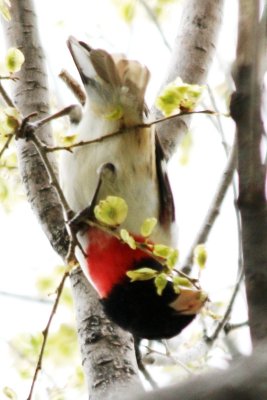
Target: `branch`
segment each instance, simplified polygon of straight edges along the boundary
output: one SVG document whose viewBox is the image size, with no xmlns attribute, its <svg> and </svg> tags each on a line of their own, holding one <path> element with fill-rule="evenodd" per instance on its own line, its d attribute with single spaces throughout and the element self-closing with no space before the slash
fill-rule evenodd
<svg viewBox="0 0 267 400">
<path fill-rule="evenodd" d="M 0 82 L 0 94 L 4 100 L 7 106 L 11 107 L 15 107 L 13 102 L 12 100 L 5 89 L 4 88 L 1 82 L 1 79 L 3 79 L 3 77 L 1 77 Z M 7 148 L 8 148 L 13 136 L 14 135 L 9 135 L 5 143 L 0 151 L 0 159 Z M 11 79 L 10 77 L 6 77 L 7 79 Z"/>
<path fill-rule="evenodd" d="M 187 374 L 192 375 L 194 374 L 193 368 L 191 369 L 182 361 L 178 358 L 172 355 L 168 348 L 165 346 L 166 351 L 165 353 L 158 350 L 153 349 L 148 346 L 145 346 L 148 351 L 147 356 L 151 355 L 152 354 L 157 355 L 161 357 L 169 360 L 168 363 L 169 366 L 172 365 L 181 367 Z M 161 365 L 163 364 L 161 359 Z M 165 344 L 166 346 L 166 342 L 165 340 Z"/>
<path fill-rule="evenodd" d="M 230 300 L 228 306 L 222 319 L 218 324 L 217 327 L 212 335 L 208 337 L 206 337 L 206 341 L 210 344 L 211 344 L 218 338 L 219 334 L 221 331 L 225 326 L 229 318 L 232 311 L 235 300 L 240 288 L 244 278 L 244 271 L 242 270 L 236 284 Z"/>
<path fill-rule="evenodd" d="M 201 84 L 206 81 L 207 76 L 213 57 L 217 36 L 221 23 L 222 18 L 223 0 L 186 0 L 184 3 L 184 9 L 181 21 L 179 21 L 179 28 L 169 64 L 167 75 L 161 87 L 165 86 L 179 76 L 184 82 L 196 84 Z M 185 118 L 177 120 L 164 122 L 157 127 L 157 131 L 167 159 L 173 155 L 182 135 L 188 130 L 189 119 Z M 152 112 L 156 120 L 161 114 L 153 108 Z"/>
<path fill-rule="evenodd" d="M 234 179 L 232 180 L 232 184 L 234 199 L 234 206 L 236 218 L 238 238 L 238 245 L 239 269 L 239 273 L 243 268 L 243 260 L 242 237 L 242 229 L 240 212 L 238 206 L 237 202 L 238 198 L 238 192 L 237 185 Z M 226 140 L 225 134 L 221 120 L 221 116 L 218 109 L 215 98 L 212 91 L 210 87 L 208 85 L 208 91 L 211 101 L 212 106 L 215 111 L 217 114 L 218 130 L 221 136 L 222 142 L 223 147 L 227 156 L 229 157 L 229 153 L 230 151 L 229 146 Z"/>
<path fill-rule="evenodd" d="M 156 382 L 155 382 L 150 374 L 147 370 L 144 364 L 142 359 L 142 355 L 140 349 L 140 344 L 141 340 L 136 338 L 134 338 L 135 351 L 137 363 L 139 370 L 150 385 L 152 389 L 154 389 L 158 388 L 158 386 Z"/>
<path fill-rule="evenodd" d="M 267 389 L 266 385 L 267 377 L 267 358 L 266 343 L 251 356 L 239 358 L 229 369 L 210 372 L 200 375 L 191 377 L 187 381 L 158 390 L 140 395 L 129 395 L 125 400 L 171 400 L 175 399 L 194 400 L 205 400 L 209 399 L 216 400 L 220 400 L 224 399 L 231 400 L 244 400 L 267 399 Z"/>
<path fill-rule="evenodd" d="M 0 93 L 4 100 L 7 105 L 11 107 L 14 107 L 14 104 L 10 97 L 4 88 L 1 82 L 1 78 L 0 81 Z"/>
<path fill-rule="evenodd" d="M 34 388 L 36 383 L 39 371 L 42 369 L 42 362 L 45 348 L 48 337 L 50 326 L 57 309 L 59 302 L 64 286 L 66 278 L 69 276 L 69 272 L 65 272 L 58 287 L 56 291 L 57 295 L 52 309 L 46 326 L 42 333 L 43 335 L 43 340 L 36 367 L 32 381 L 32 382 L 29 394 L 27 398 L 27 400 L 31 400 L 33 395 Z"/>
<path fill-rule="evenodd" d="M 161 27 L 158 21 L 158 19 L 154 12 L 153 11 L 149 6 L 145 0 L 139 0 L 139 3 L 143 6 L 151 20 L 154 24 L 160 35 L 164 44 L 167 48 L 170 52 L 171 51 L 171 47 L 167 40 Z"/>
<path fill-rule="evenodd" d="M 161 118 L 150 122 L 138 124 L 131 127 L 125 128 L 121 128 L 114 132 L 104 135 L 92 140 L 82 141 L 77 142 L 66 146 L 48 146 L 43 142 L 43 147 L 47 152 L 51 152 L 63 150 L 69 151 L 71 152 L 74 148 L 102 142 L 109 139 L 122 135 L 131 133 L 135 133 L 137 128 L 148 128 L 154 125 L 159 124 L 163 122 L 195 114 L 202 115 L 200 114 L 217 115 L 217 113 L 211 110 L 203 110 L 199 111 L 187 111 L 179 112 L 178 114 L 174 114 L 170 116 Z M 59 117 L 55 114 L 51 116 L 50 115 L 49 120 Z M 38 123 L 42 125 L 42 121 L 38 121 Z M 75 107 L 74 105 L 69 107 Z M 43 123 L 46 123 L 45 119 Z"/>
<path fill-rule="evenodd" d="M 237 92 L 233 94 L 231 102 L 231 114 L 236 123 L 237 130 L 238 154 L 239 193 L 238 204 L 241 213 L 242 225 L 242 238 L 245 278 L 248 303 L 249 318 L 252 337 L 254 344 L 260 340 L 266 339 L 267 312 L 267 271 L 266 267 L 267 253 L 267 208 L 265 194 L 265 181 L 266 177 L 261 158 L 261 142 L 264 136 L 264 130 L 261 115 L 262 89 L 263 75 L 262 62 L 265 57 L 266 41 L 265 29 L 266 23 L 266 11 L 263 15 L 265 23 L 259 21 L 260 1 L 239 0 L 239 15 L 238 40 L 236 60 L 233 73 Z"/>
<path fill-rule="evenodd" d="M 225 334 L 227 334 L 233 330 L 240 329 L 240 328 L 249 326 L 249 321 L 245 321 L 243 322 L 234 324 L 228 323 L 225 324 L 224 329 Z"/>
<path fill-rule="evenodd" d="M 1 158 L 6 149 L 8 148 L 11 141 L 13 137 L 13 135 L 9 135 L 1 150 L 0 151 L 0 158 Z"/>
<path fill-rule="evenodd" d="M 11 21 L 2 25 L 4 25 L 8 46 L 15 46 L 23 51 L 25 58 L 25 62 L 22 67 L 21 71 L 17 73 L 19 80 L 9 82 L 14 96 L 14 103 L 23 115 L 28 115 L 35 112 L 42 117 L 46 117 L 49 112 L 49 96 L 47 86 L 47 81 L 46 72 L 44 68 L 44 55 L 39 43 L 39 38 L 36 23 L 36 17 L 34 13 L 31 0 L 13 0 L 11 6 Z M 24 140 L 17 140 L 17 146 L 19 163 L 22 179 L 25 186 L 28 199 L 39 221 L 51 244 L 60 255 L 64 257 L 68 246 L 68 236 L 65 227 L 64 219 L 61 205 L 59 204 L 57 195 L 55 189 L 49 185 L 49 180 L 42 161 L 39 156 L 33 144 Z M 38 131 L 38 138 L 48 145 L 52 145 L 52 135 L 50 127 L 47 125 Z M 54 158 L 50 157 L 51 163 L 55 165 Z"/>
<path fill-rule="evenodd" d="M 162 266 L 163 270 L 168 276 L 171 279 L 175 273 L 176 274 L 187 279 L 191 284 L 194 287 L 198 290 L 201 290 L 197 279 L 193 278 L 189 276 L 184 272 L 175 268 L 171 269 L 167 267 L 166 262 L 163 257 L 157 256 L 153 253 L 153 245 L 149 244 L 145 242 L 139 242 L 135 239 L 135 244 L 136 248 L 142 250 L 142 252 L 146 254 L 151 258 L 155 259 Z M 92 227 L 96 227 L 109 235 L 114 236 L 117 240 L 121 241 L 120 235 L 117 231 L 103 225 L 90 219 L 85 219 L 85 223 Z"/>
<path fill-rule="evenodd" d="M 86 95 L 84 91 L 79 84 L 69 73 L 69 72 L 63 69 L 60 73 L 59 76 L 62 80 L 75 96 L 78 100 L 81 105 L 84 106 L 86 101 Z"/>
<path fill-rule="evenodd" d="M 77 261 L 74 252 L 77 245 L 84 255 L 85 254 L 83 249 L 76 236 L 76 233 L 68 223 L 69 219 L 73 216 L 73 213 L 69 206 L 61 189 L 55 173 L 46 153 L 42 146 L 41 142 L 35 134 L 32 132 L 27 136 L 34 144 L 44 164 L 46 170 L 49 177 L 50 185 L 55 189 L 57 194 L 59 198 L 59 201 L 64 211 L 64 213 L 67 217 L 66 229 L 69 235 L 69 246 L 68 251 L 65 258 L 66 258 L 67 263 L 77 263 Z"/>
<path fill-rule="evenodd" d="M 24 294 L 9 292 L 1 290 L 0 291 L 0 296 L 9 297 L 19 300 L 37 303 L 46 304 L 52 304 L 54 303 L 50 300 L 40 297 L 36 297 Z"/>
</svg>

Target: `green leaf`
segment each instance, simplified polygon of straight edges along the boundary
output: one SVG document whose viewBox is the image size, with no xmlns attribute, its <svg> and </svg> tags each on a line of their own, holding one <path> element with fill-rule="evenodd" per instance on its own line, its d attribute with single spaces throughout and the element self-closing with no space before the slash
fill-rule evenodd
<svg viewBox="0 0 267 400">
<path fill-rule="evenodd" d="M 8 0 L 0 0 L 0 13 L 6 21 L 10 21 L 11 19 L 10 10 L 9 12 L 10 5 L 10 1 Z"/>
<path fill-rule="evenodd" d="M 181 290 L 181 287 L 192 287 L 192 285 L 190 281 L 186 277 L 174 276 L 173 279 L 173 288 L 176 294 L 179 294 Z"/>
<path fill-rule="evenodd" d="M 152 233 L 157 223 L 157 219 L 153 217 L 151 218 L 149 218 L 145 219 L 140 229 L 140 232 L 143 237 L 149 237 Z"/>
<path fill-rule="evenodd" d="M 207 257 L 207 252 L 204 244 L 201 244 L 197 245 L 194 251 L 194 260 L 196 264 L 201 268 L 199 269 L 204 269 L 206 265 Z"/>
<path fill-rule="evenodd" d="M 60 142 L 65 146 L 73 145 L 75 142 L 77 138 L 77 134 L 73 134 L 63 135 L 64 134 L 60 135 Z"/>
<path fill-rule="evenodd" d="M 176 294 L 180 294 L 181 291 L 180 286 L 180 285 L 173 282 L 173 287 L 174 291 Z"/>
<path fill-rule="evenodd" d="M 7 398 L 12 400 L 16 400 L 17 398 L 17 396 L 13 389 L 9 387 L 5 386 L 3 389 L 3 393 L 6 397 Z"/>
<path fill-rule="evenodd" d="M 174 278 L 173 276 L 173 283 L 177 284 L 181 286 L 188 287 L 192 287 L 192 284 L 188 278 L 179 276 L 175 276 Z"/>
<path fill-rule="evenodd" d="M 160 244 L 155 244 L 153 250 L 153 254 L 159 257 L 165 258 L 165 259 L 169 257 L 172 254 L 173 250 L 174 249 L 166 245 Z"/>
<path fill-rule="evenodd" d="M 121 229 L 120 232 L 120 236 L 124 243 L 125 242 L 131 249 L 135 250 L 136 248 L 136 244 L 135 240 L 129 233 L 126 229 Z"/>
<path fill-rule="evenodd" d="M 41 277 L 36 280 L 36 287 L 38 291 L 41 295 L 46 295 L 49 293 L 53 293 L 55 290 L 55 281 L 53 276 L 44 276 L 46 277 Z"/>
<path fill-rule="evenodd" d="M 173 249 L 173 250 L 169 256 L 168 255 L 167 261 L 167 263 L 166 261 L 168 267 L 172 269 L 172 267 L 173 269 L 178 261 L 179 257 L 179 253 L 177 249 Z"/>
<path fill-rule="evenodd" d="M 21 67 L 25 60 L 23 53 L 19 50 L 19 49 L 12 47 L 8 49 L 5 61 L 6 67 L 10 73 L 14 73 L 20 71 Z"/>
<path fill-rule="evenodd" d="M 131 23 L 135 15 L 135 3 L 133 0 L 129 0 L 131 1 L 128 1 L 124 4 L 121 7 L 121 13 L 122 17 L 127 23 Z"/>
<path fill-rule="evenodd" d="M 203 91 L 204 86 L 197 85 L 184 83 L 181 78 L 178 77 L 177 79 L 166 86 L 156 100 L 156 106 L 162 111 L 165 116 L 169 116 L 176 112 L 178 112 L 182 109 L 183 110 L 189 111 L 193 110 Z"/>
<path fill-rule="evenodd" d="M 109 113 L 104 115 L 104 118 L 111 121 L 116 121 L 122 118 L 124 114 L 124 111 L 122 105 L 119 104 L 113 108 Z"/>
<path fill-rule="evenodd" d="M 153 279 L 158 273 L 157 271 L 151 268 L 145 267 L 141 268 L 140 269 L 127 271 L 126 274 L 131 280 L 131 282 L 138 281 L 143 281 Z"/>
<path fill-rule="evenodd" d="M 20 126 L 22 119 L 20 112 L 15 108 L 13 107 L 7 107 L 5 108 L 0 110 L 0 134 L 6 136 L 6 135 L 14 133 L 19 126 Z"/>
<path fill-rule="evenodd" d="M 154 281 L 156 287 L 157 293 L 160 297 L 162 295 L 163 291 L 164 290 L 166 286 L 168 281 L 167 279 L 167 275 L 165 273 L 161 273 L 157 275 Z"/>
<path fill-rule="evenodd" d="M 101 200 L 99 204 L 94 208 L 94 212 L 96 219 L 100 222 L 105 224 L 109 226 L 117 226 L 124 222 L 127 216 L 128 212 L 128 207 L 124 199 L 120 197 L 114 196 L 108 196 L 105 200 Z"/>
</svg>

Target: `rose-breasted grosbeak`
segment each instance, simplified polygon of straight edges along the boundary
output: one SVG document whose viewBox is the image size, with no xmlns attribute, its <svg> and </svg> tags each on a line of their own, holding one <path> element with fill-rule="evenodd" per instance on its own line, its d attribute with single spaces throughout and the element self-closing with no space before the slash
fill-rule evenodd
<svg viewBox="0 0 267 400">
<path fill-rule="evenodd" d="M 120 55 L 111 55 L 107 52 L 99 49 L 95 50 L 71 37 L 68 41 L 68 45 L 84 86 L 87 98 L 81 121 L 75 128 L 78 142 L 105 138 L 100 141 L 75 148 L 72 152 L 63 152 L 60 164 L 60 176 L 63 191 L 70 206 L 76 214 L 89 207 L 93 207 L 108 196 L 117 196 L 123 198 L 128 206 L 128 215 L 120 227 L 126 229 L 138 242 L 143 240 L 140 236 L 140 227 L 146 218 L 154 217 L 159 221 L 149 239 L 150 243 L 159 243 L 171 246 L 175 244 L 174 206 L 172 195 L 164 165 L 164 156 L 153 126 L 142 126 L 147 111 L 144 101 L 144 96 L 149 77 L 149 70 L 136 61 L 128 60 Z M 107 315 L 121 327 L 133 333 L 136 337 L 152 339 L 168 338 L 177 334 L 192 321 L 204 303 L 200 291 L 192 289 L 183 289 L 177 294 L 174 290 L 172 283 L 168 282 L 160 296 L 157 292 L 153 279 L 131 281 L 125 272 L 147 267 L 161 272 L 162 266 L 160 262 L 139 248 L 135 250 L 97 226 L 89 226 L 80 231 L 78 237 L 86 255 L 77 248 L 77 256 L 85 273 L 98 292 Z M 108 138 L 114 131 L 119 133 Z"/>
</svg>

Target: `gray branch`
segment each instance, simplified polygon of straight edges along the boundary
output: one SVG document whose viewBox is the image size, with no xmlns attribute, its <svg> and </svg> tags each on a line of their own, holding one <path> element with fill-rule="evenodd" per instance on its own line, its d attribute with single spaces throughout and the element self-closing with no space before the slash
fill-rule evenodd
<svg viewBox="0 0 267 400">
<path fill-rule="evenodd" d="M 191 400 L 205 400 L 209 399 L 214 400 L 259 400 L 267 398 L 267 388 L 266 384 L 267 378 L 267 361 L 266 342 L 264 347 L 262 347 L 250 357 L 243 357 L 226 371 L 221 370 L 216 372 L 204 374 L 201 376 L 192 377 L 182 384 L 171 386 L 167 388 L 148 393 L 141 396 L 138 395 L 126 397 L 126 400 L 172 400 L 176 399 Z"/>
<path fill-rule="evenodd" d="M 262 89 L 263 75 L 262 62 L 265 58 L 266 49 L 265 24 L 260 24 L 260 0 L 239 0 L 239 20 L 237 54 L 234 70 L 234 76 L 236 87 L 236 93 L 232 96 L 231 107 L 231 113 L 236 123 L 237 131 L 238 155 L 239 193 L 238 203 L 242 221 L 242 238 L 245 278 L 248 303 L 249 323 L 254 344 L 267 337 L 267 316 L 266 312 L 267 306 L 267 207 L 265 195 L 265 170 L 261 158 L 261 144 L 264 134 L 263 124 L 261 118 Z M 266 12 L 263 17 L 266 18 Z"/>
<path fill-rule="evenodd" d="M 12 83 L 15 104 L 25 117 L 33 112 L 38 112 L 38 118 L 47 116 L 49 112 L 49 95 L 47 85 L 47 77 L 44 65 L 44 57 L 42 49 L 39 42 L 39 38 L 36 23 L 36 16 L 31 5 L 31 1 L 12 1 L 12 6 L 11 10 L 12 20 L 4 25 L 8 47 L 15 46 L 23 51 L 26 61 L 18 75 L 19 79 Z M 24 140 L 18 140 L 17 147 L 20 170 L 28 200 L 51 244 L 61 256 L 65 257 L 68 240 L 63 217 L 62 208 L 58 200 L 57 194 L 54 188 L 50 185 L 46 171 L 40 158 L 33 144 Z M 47 144 L 52 144 L 52 137 L 50 127 L 46 126 L 39 130 L 39 138 Z"/>
</svg>

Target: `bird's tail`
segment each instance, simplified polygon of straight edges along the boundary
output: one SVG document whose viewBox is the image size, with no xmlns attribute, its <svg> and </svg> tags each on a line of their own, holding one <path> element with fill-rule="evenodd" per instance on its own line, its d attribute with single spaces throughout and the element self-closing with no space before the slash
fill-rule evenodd
<svg viewBox="0 0 267 400">
<path fill-rule="evenodd" d="M 147 68 L 136 61 L 125 59 L 123 55 L 111 55 L 106 51 L 99 49 L 92 49 L 85 43 L 70 37 L 68 41 L 68 46 L 83 82 L 90 104 L 90 108 L 94 110 L 96 114 L 104 118 L 112 120 L 121 120 L 123 126 L 131 126 L 142 122 L 146 109 L 144 97 L 149 78 L 149 72 Z"/>
</svg>

